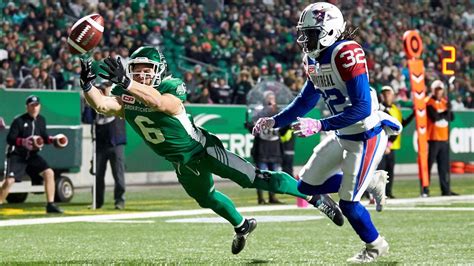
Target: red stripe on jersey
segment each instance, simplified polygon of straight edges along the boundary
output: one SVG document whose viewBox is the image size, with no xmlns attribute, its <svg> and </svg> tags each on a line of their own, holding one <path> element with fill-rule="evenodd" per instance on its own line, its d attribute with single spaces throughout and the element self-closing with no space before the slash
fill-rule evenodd
<svg viewBox="0 0 474 266">
<path fill-rule="evenodd" d="M 337 68 L 343 80 L 343 81 L 347 81 L 361 74 L 366 73 L 366 63 L 365 54 L 363 50 L 359 44 L 355 43 L 350 43 L 343 46 L 337 53 L 334 60 Z"/>
</svg>

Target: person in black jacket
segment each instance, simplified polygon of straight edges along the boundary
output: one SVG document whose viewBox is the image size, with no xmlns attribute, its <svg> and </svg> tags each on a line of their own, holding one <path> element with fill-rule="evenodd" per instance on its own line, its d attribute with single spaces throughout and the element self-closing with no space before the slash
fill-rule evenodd
<svg viewBox="0 0 474 266">
<path fill-rule="evenodd" d="M 282 157 L 283 155 L 280 138 L 278 130 L 271 129 L 262 132 L 255 137 L 251 153 L 257 168 L 263 170 L 280 171 L 281 169 Z M 261 117 L 271 116 L 278 113 L 279 110 L 276 104 L 275 94 L 271 91 L 266 91 L 264 94 L 264 108 L 253 118 L 254 122 Z M 278 204 L 282 203 L 279 199 L 278 200 L 273 192 L 269 192 L 269 203 Z M 257 189 L 258 200 L 258 204 L 267 204 L 263 196 L 263 191 Z"/>
<path fill-rule="evenodd" d="M 386 196 L 391 199 L 395 198 L 392 190 L 395 178 L 395 162 L 396 158 L 395 155 L 397 150 L 400 150 L 401 146 L 401 135 L 395 135 L 389 137 L 386 149 L 377 169 L 380 170 L 384 170 L 388 172 L 388 182 L 386 185 Z M 413 111 L 407 118 L 403 118 L 402 113 L 394 102 L 395 98 L 395 94 L 391 86 L 384 86 L 381 88 L 382 100 L 380 106 L 380 110 L 394 117 L 405 127 L 413 120 L 415 114 Z"/>
<path fill-rule="evenodd" d="M 94 110 L 86 105 L 83 117 L 83 122 L 90 124 L 94 123 L 95 128 L 96 162 L 96 208 L 100 208 L 104 205 L 105 187 L 105 175 L 108 161 L 110 161 L 111 170 L 115 182 L 114 189 L 114 199 L 115 209 L 124 209 L 125 205 L 125 170 L 124 147 L 126 143 L 125 120 L 112 116 L 106 116 L 101 114 L 97 114 Z M 105 83 L 100 86 L 106 96 L 110 91 L 110 86 Z"/>
<path fill-rule="evenodd" d="M 5 200 L 13 183 L 17 182 L 21 182 L 25 174 L 29 175 L 33 183 L 41 183 L 44 179 L 44 184 L 47 202 L 46 209 L 46 213 L 60 213 L 64 212 L 54 204 L 55 186 L 54 171 L 50 168 L 48 164 L 38 153 L 44 144 L 53 144 L 60 149 L 67 145 L 67 137 L 62 134 L 51 136 L 47 134 L 45 118 L 39 114 L 41 107 L 40 100 L 37 96 L 31 95 L 26 100 L 26 113 L 15 118 L 12 123 L 7 138 L 8 148 L 6 158 L 5 180 L 0 190 L 0 205 Z"/>
</svg>

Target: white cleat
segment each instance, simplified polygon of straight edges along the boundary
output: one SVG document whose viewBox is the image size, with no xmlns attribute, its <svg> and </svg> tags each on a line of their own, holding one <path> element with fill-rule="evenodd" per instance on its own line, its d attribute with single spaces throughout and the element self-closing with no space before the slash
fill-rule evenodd
<svg viewBox="0 0 474 266">
<path fill-rule="evenodd" d="M 355 256 L 348 259 L 347 262 L 352 263 L 367 263 L 374 262 L 377 258 L 385 255 L 388 254 L 389 249 L 389 245 L 388 243 L 383 237 L 379 236 L 375 241 L 370 244 L 366 244 L 366 247 L 358 253 Z"/>
<path fill-rule="evenodd" d="M 367 191 L 373 195 L 375 200 L 376 206 L 376 211 L 381 212 L 383 208 L 383 207 L 386 203 L 386 185 L 388 182 L 388 172 L 382 170 L 378 170 L 374 172 L 374 175 L 367 189 Z"/>
</svg>

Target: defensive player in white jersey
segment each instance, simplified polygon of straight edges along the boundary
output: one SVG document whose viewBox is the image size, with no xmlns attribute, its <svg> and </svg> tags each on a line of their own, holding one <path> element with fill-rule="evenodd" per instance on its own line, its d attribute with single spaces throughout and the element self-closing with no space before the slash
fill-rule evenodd
<svg viewBox="0 0 474 266">
<path fill-rule="evenodd" d="M 335 135 L 329 136 L 316 146 L 311 157 L 300 173 L 299 191 L 308 195 L 338 192 L 340 199 L 340 208 L 358 235 L 366 244 L 364 249 L 348 260 L 350 262 L 370 262 L 387 253 L 389 246 L 385 239 L 381 237 L 372 222 L 368 211 L 359 201 L 365 190 L 375 192 L 378 207 L 385 198 L 384 187 L 387 178 L 373 173 L 382 157 L 387 144 L 388 134 L 398 134 L 401 130 L 401 125 L 394 119 L 377 110 L 378 105 L 375 93 L 371 93 L 364 51 L 359 44 L 349 39 L 345 30 L 345 22 L 341 12 L 335 5 L 319 2 L 307 6 L 302 12 L 297 26 L 298 34 L 298 42 L 304 53 L 304 63 L 307 75 L 307 80 L 301 92 L 289 106 L 275 116 L 260 119 L 254 128 L 254 134 L 271 127 L 277 128 L 296 122 L 293 126 L 297 135 L 305 137 L 324 131 L 335 131 Z M 315 106 L 321 95 L 333 116 L 319 120 L 308 118 L 301 118 Z M 338 174 L 342 168 L 342 175 Z"/>
</svg>

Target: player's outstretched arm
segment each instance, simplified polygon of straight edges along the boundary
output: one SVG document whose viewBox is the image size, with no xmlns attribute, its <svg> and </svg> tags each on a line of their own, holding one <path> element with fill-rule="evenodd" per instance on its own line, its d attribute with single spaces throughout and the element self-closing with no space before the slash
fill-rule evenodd
<svg viewBox="0 0 474 266">
<path fill-rule="evenodd" d="M 101 77 L 121 86 L 145 105 L 158 111 L 173 115 L 181 113 L 183 109 L 183 107 L 180 99 L 171 94 L 162 94 L 152 87 L 129 79 L 126 75 L 125 69 L 124 69 L 120 58 L 114 59 L 109 57 L 104 60 L 105 65 L 100 66 L 108 75 L 99 74 Z"/>
<path fill-rule="evenodd" d="M 81 59 L 81 86 L 83 90 L 85 99 L 90 106 L 95 110 L 100 113 L 117 116 L 123 117 L 123 104 L 118 97 L 112 97 L 103 95 L 92 83 L 95 79 L 96 75 L 91 72 L 91 61 Z"/>
<path fill-rule="evenodd" d="M 284 109 L 279 113 L 272 118 L 275 120 L 275 128 L 279 127 L 283 127 L 289 125 L 295 121 L 296 121 L 298 117 L 303 117 L 314 108 L 320 98 L 320 94 L 316 91 L 313 83 L 308 79 L 305 84 L 303 88 L 296 98 Z"/>
</svg>

